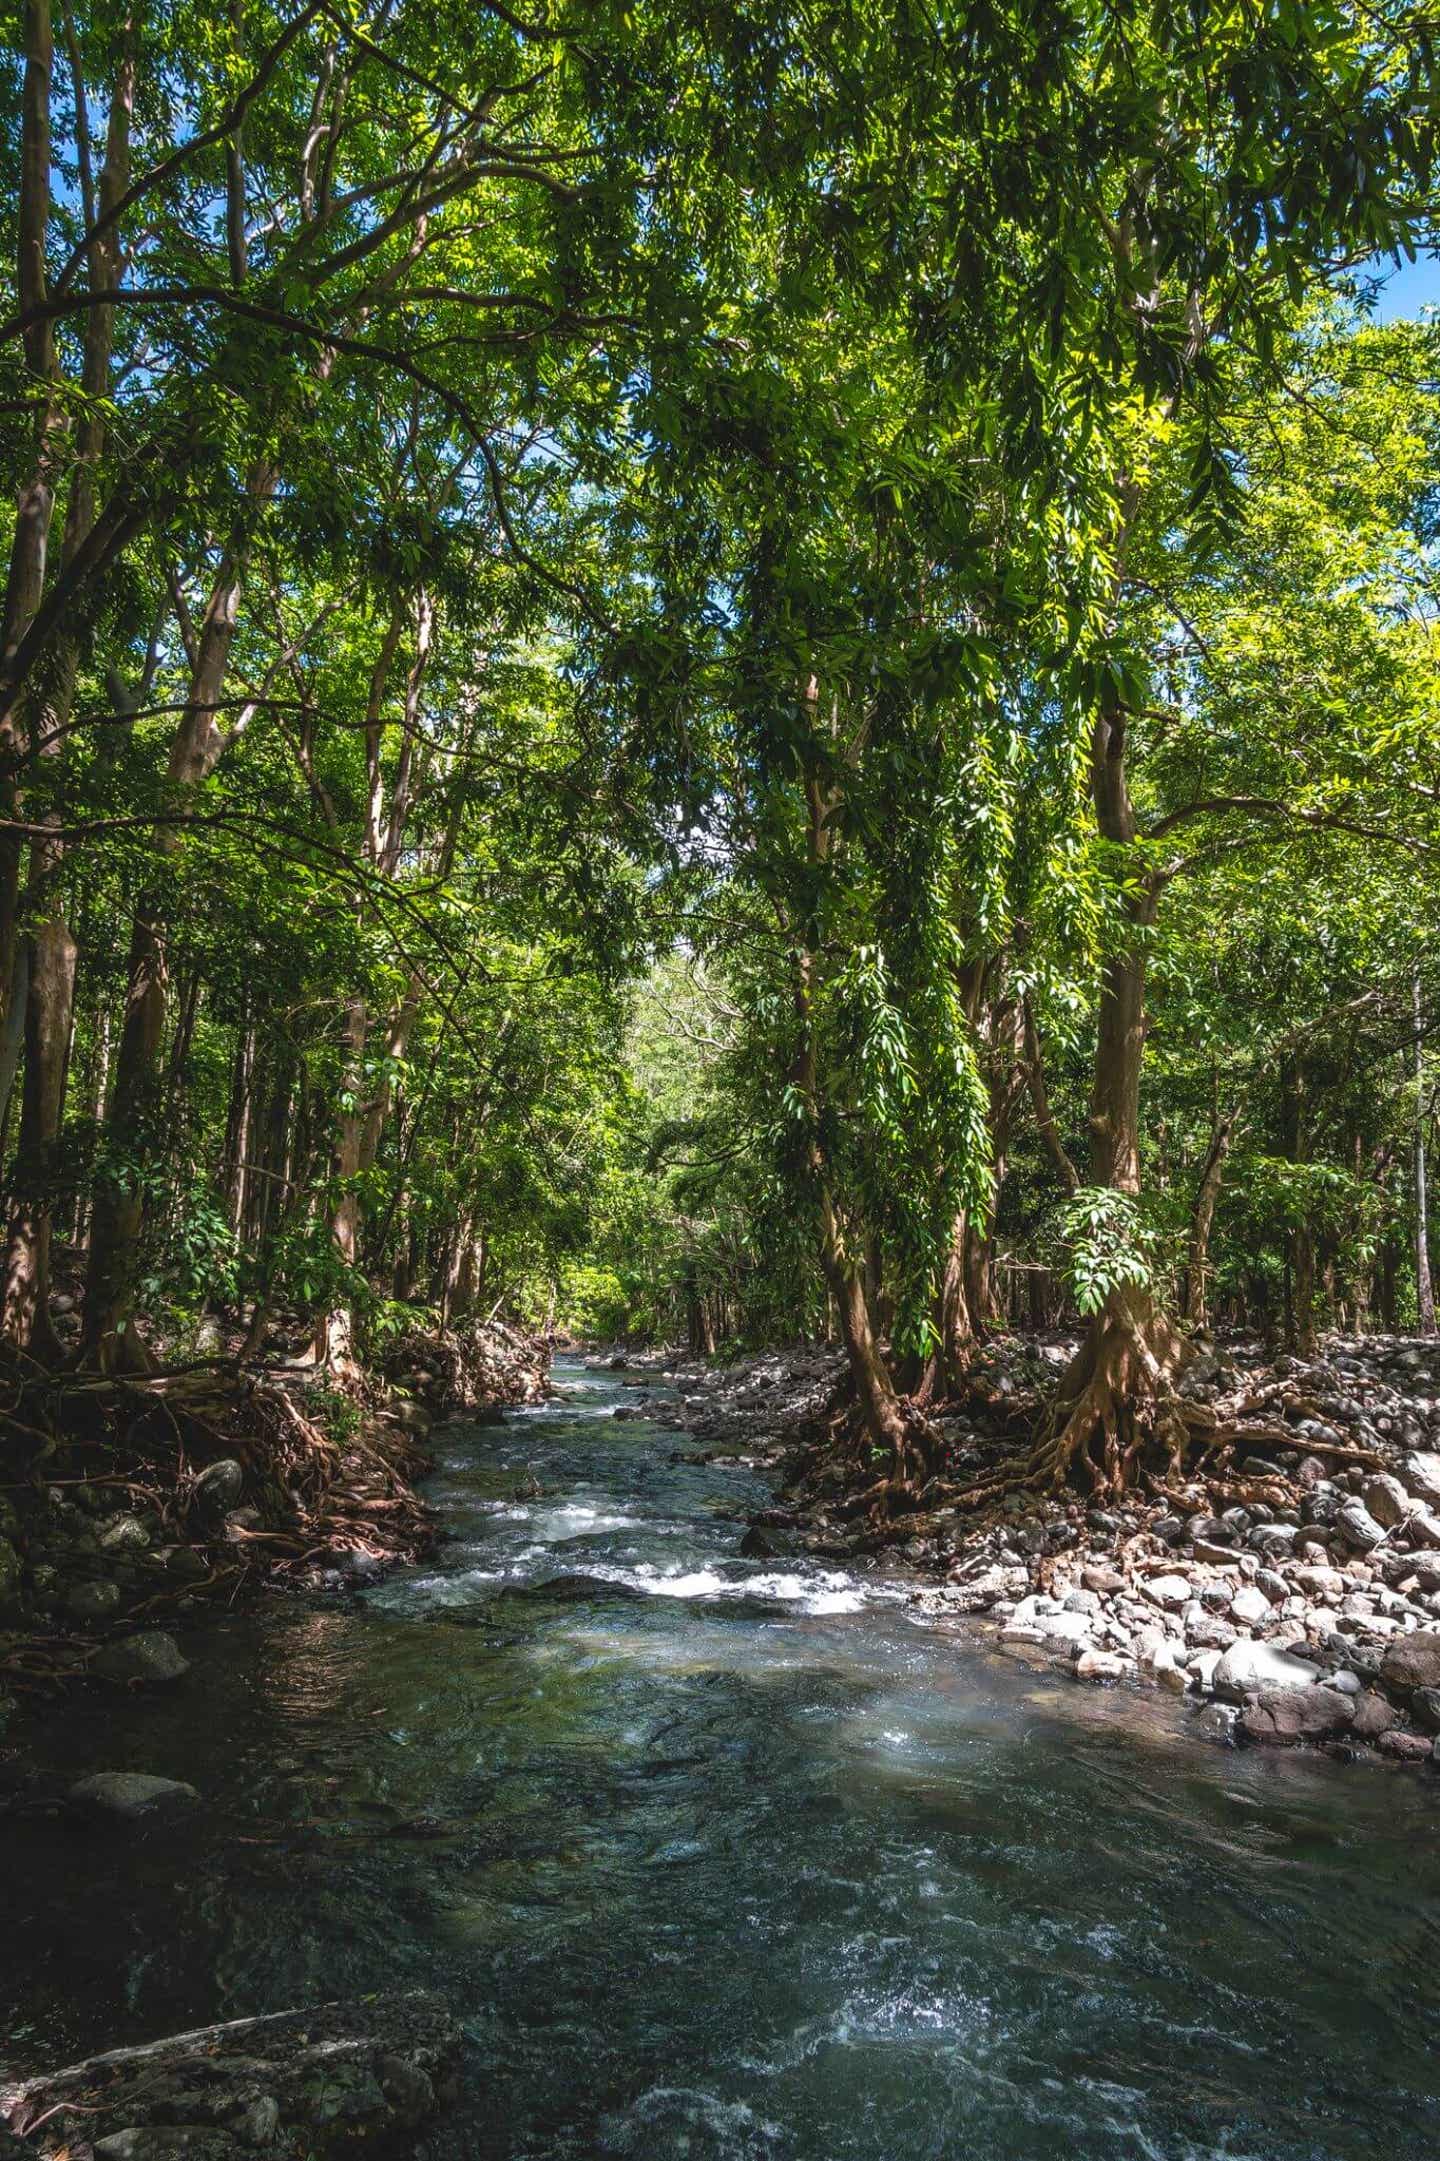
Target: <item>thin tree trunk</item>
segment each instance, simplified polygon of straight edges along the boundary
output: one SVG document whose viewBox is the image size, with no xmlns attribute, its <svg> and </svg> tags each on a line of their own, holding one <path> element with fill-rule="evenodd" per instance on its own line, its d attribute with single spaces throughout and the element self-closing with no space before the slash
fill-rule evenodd
<svg viewBox="0 0 1440 2161">
<path fill-rule="evenodd" d="M 153 888 L 137 904 L 130 949 L 125 1013 L 117 1057 L 112 1112 L 94 1190 L 90 1261 L 82 1344 L 85 1357 L 105 1369 L 148 1363 L 133 1323 L 132 1300 L 144 1215 L 144 1167 L 157 1146 L 161 1091 L 159 1062 L 168 998 L 165 904 Z M 171 797 L 183 807 L 213 770 L 224 744 L 217 717 L 238 620 L 243 578 L 243 544 L 236 544 L 223 558 L 199 632 L 189 696 L 172 744 L 168 773 Z M 276 481 L 273 466 L 254 466 L 248 488 L 251 510 L 269 499 Z M 174 856 L 182 844 L 179 824 L 158 828 L 152 846 L 163 863 Z"/>
<path fill-rule="evenodd" d="M 1186 1436 L 1184 1413 L 1170 1385 L 1189 1348 L 1147 1287 L 1130 1281 L 1110 1293 L 1091 1321 L 1085 1340 L 1061 1383 L 1049 1435 L 1035 1452 L 1034 1473 L 1041 1480 L 1061 1480 L 1081 1460 L 1098 1490 L 1113 1490 L 1134 1480 L 1143 1442 L 1153 1433 L 1167 1441 L 1173 1471 L 1178 1472 Z M 1146 944 L 1158 905 L 1159 887 L 1145 880 L 1125 898 L 1126 938 L 1102 968 L 1089 1116 L 1092 1186 L 1132 1196 L 1141 1189 L 1139 1106 L 1145 1032 Z M 1112 699 L 1096 718 L 1091 755 L 1092 788 L 1100 834 L 1116 850 L 1133 848 L 1138 832 L 1126 772 L 1127 715 Z"/>
<path fill-rule="evenodd" d="M 1412 971 L 1412 1009 L 1414 1074 L 1416 1097 L 1413 1148 L 1417 1296 L 1420 1333 L 1432 1337 L 1436 1331 L 1435 1303 L 1429 1249 L 1423 1053 L 1423 1023 L 1420 976 L 1417 968 Z"/>
<path fill-rule="evenodd" d="M 1192 1216 L 1190 1250 L 1184 1279 L 1182 1308 L 1186 1322 L 1194 1328 L 1208 1325 L 1207 1272 L 1209 1241 L 1222 1182 L 1225 1162 L 1232 1143 L 1237 1114 L 1232 1112 L 1214 1131 L 1203 1163 Z"/>
</svg>

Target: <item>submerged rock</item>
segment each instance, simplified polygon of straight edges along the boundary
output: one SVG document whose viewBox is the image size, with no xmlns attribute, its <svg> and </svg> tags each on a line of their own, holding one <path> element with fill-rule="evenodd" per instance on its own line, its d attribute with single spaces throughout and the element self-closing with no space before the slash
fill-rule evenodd
<svg viewBox="0 0 1440 2161">
<path fill-rule="evenodd" d="M 177 1679 L 189 1670 L 189 1662 L 182 1655 L 173 1637 L 163 1631 L 143 1631 L 107 1645 L 91 1661 L 91 1671 L 106 1679 L 119 1682 L 163 1682 Z"/>
<path fill-rule="evenodd" d="M 100 1772 L 78 1781 L 69 1790 L 69 1800 L 87 1808 L 133 1820 L 155 1814 L 167 1814 L 200 1802 L 199 1791 L 189 1783 L 143 1773 L 121 1772 Z"/>
</svg>

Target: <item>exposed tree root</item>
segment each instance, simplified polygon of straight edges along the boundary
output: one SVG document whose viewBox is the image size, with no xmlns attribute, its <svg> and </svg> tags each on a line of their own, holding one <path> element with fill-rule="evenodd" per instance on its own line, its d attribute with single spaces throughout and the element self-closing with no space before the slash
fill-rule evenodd
<svg viewBox="0 0 1440 2161">
<path fill-rule="evenodd" d="M 1095 1319 L 1062 1381 L 1027 1464 L 1025 1483 L 1038 1490 L 1059 1486 L 1081 1471 L 1097 1497 L 1115 1495 L 1136 1484 L 1142 1455 L 1153 1444 L 1164 1448 L 1172 1480 L 1180 1478 L 1191 1445 L 1216 1442 L 1216 1418 L 1207 1407 L 1188 1402 L 1177 1393 L 1176 1382 L 1193 1351 L 1187 1341 L 1144 1291 L 1129 1286 L 1115 1293 Z"/>
</svg>

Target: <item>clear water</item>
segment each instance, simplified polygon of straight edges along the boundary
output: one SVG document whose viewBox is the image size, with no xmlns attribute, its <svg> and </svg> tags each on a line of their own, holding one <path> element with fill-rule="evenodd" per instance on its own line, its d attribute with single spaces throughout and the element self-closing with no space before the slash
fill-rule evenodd
<svg viewBox="0 0 1440 2161">
<path fill-rule="evenodd" d="M 388 1581 L 356 1612 L 286 1606 L 212 1625 L 193 1640 L 194 1671 L 165 1699 L 89 1698 L 42 1735 L 46 1772 L 140 1768 L 192 1779 L 207 1805 L 183 1825 L 142 1832 L 6 1824 L 0 1856 L 0 2060 L 31 2066 L 212 2019 L 404 1984 L 440 1988 L 463 2015 L 471 2041 L 459 2112 L 418 2151 L 432 2156 L 669 2161 L 1019 2161 L 1033 2157 L 1422 2157 L 1440 2152 L 1440 1780 L 1192 1744 L 1177 1705 L 1087 1689 L 991 1656 L 961 1632 L 915 1619 L 893 1580 L 736 1557 L 742 1508 L 764 1490 L 752 1473 L 669 1461 L 677 1435 L 610 1415 L 624 1390 L 572 1367 L 562 1402 L 485 1429 L 447 1428 L 434 1496 L 454 1537 L 438 1563 Z"/>
</svg>

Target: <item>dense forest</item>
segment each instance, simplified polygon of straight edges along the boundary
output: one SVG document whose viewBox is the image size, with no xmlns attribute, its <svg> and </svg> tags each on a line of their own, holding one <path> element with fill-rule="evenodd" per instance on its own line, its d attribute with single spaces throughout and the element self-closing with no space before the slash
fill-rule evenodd
<svg viewBox="0 0 1440 2161">
<path fill-rule="evenodd" d="M 303 1357 L 342 1384 L 404 1329 L 497 1312 L 593 1338 L 844 1342 L 869 1435 L 907 1473 L 933 1401 L 991 1331 L 1087 1321 L 1035 1466 L 1120 1477 L 1140 1435 L 1186 1444 L 1174 1379 L 1200 1329 L 1237 1325 L 1305 1348 L 1324 1327 L 1434 1327 L 1424 1168 L 1437 1105 L 1440 324 L 1375 315 L 1385 273 L 1434 243 L 1435 25 L 1411 0 L 839 6 L 383 6 L 27 2 L 4 84 L 8 552 L 0 736 L 0 1113 L 6 1217 L 0 1333 L 20 1370 L 134 1373 L 212 1354 Z"/>
<path fill-rule="evenodd" d="M 0 0 L 0 2161 L 605 2161 L 1435 2161 L 1440 1724 L 1440 14 L 1431 0 Z"/>
</svg>

